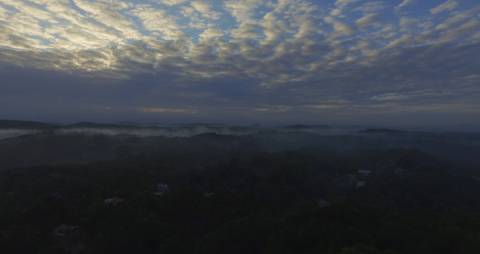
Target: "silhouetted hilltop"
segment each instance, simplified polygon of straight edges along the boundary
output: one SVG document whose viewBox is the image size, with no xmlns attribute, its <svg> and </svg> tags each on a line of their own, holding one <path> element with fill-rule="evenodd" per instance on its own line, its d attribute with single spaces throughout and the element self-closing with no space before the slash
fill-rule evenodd
<svg viewBox="0 0 480 254">
<path fill-rule="evenodd" d="M 64 126 L 64 128 L 101 128 L 106 129 L 111 128 L 115 129 L 120 128 L 137 128 L 139 127 L 131 123 L 130 125 L 126 124 L 118 123 L 120 124 L 108 123 L 104 123 L 84 122 L 77 122 L 79 123 L 75 123 Z"/>
<path fill-rule="evenodd" d="M 405 133 L 408 131 L 399 130 L 395 129 L 381 128 L 368 128 L 370 129 L 365 129 L 360 131 L 361 133 L 378 134 L 396 134 Z"/>
<path fill-rule="evenodd" d="M 0 120 L 0 129 L 48 129 L 58 127 L 58 125 L 48 123 L 31 121 L 10 120 Z"/>
</svg>

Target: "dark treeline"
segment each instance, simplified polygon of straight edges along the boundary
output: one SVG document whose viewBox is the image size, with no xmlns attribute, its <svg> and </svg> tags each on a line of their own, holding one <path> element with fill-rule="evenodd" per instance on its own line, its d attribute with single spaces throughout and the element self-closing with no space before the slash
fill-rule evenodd
<svg viewBox="0 0 480 254">
<path fill-rule="evenodd" d="M 186 138 L 137 137 L 125 136 L 36 134 L 3 140 L 0 144 L 2 167 L 0 174 L 0 247 L 3 253 L 235 253 L 330 253 L 334 254 L 373 253 L 436 253 L 477 253 L 480 249 L 480 179 L 472 162 L 457 163 L 461 158 L 455 155 L 448 158 L 441 153 L 453 147 L 474 153 L 478 146 L 474 138 L 468 144 L 460 139 L 453 140 L 430 134 L 419 139 L 409 134 L 376 132 L 357 136 L 318 136 L 314 134 L 263 133 L 241 136 L 207 134 Z M 432 144 L 444 144 L 434 151 Z"/>
</svg>

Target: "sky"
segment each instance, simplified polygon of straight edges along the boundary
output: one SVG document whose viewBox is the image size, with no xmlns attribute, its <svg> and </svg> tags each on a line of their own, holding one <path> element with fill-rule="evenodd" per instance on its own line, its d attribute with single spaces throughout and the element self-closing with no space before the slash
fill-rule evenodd
<svg viewBox="0 0 480 254">
<path fill-rule="evenodd" d="M 444 125 L 480 125 L 480 2 L 474 0 L 189 0 L 0 0 L 0 118 L 51 121 L 130 121 L 168 123 L 179 122 L 208 122 L 246 124 L 304 123 L 309 124 L 361 124 L 399 126 Z"/>
</svg>

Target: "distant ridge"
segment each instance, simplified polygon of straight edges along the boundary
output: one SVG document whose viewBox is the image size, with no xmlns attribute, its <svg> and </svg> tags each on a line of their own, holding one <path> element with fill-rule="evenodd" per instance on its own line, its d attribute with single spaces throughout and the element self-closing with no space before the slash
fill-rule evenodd
<svg viewBox="0 0 480 254">
<path fill-rule="evenodd" d="M 47 129 L 59 127 L 58 125 L 48 123 L 31 121 L 11 120 L 0 120 L 0 129 Z"/>
<path fill-rule="evenodd" d="M 116 124 L 110 123 L 103 123 L 85 122 L 77 122 L 79 123 L 75 123 L 63 126 L 65 128 L 134 128 L 138 127 L 137 125 L 133 124 L 128 124 L 120 123 Z"/>
<path fill-rule="evenodd" d="M 368 128 L 370 129 L 361 130 L 360 132 L 364 133 L 379 134 L 394 134 L 405 133 L 406 131 L 396 129 L 380 128 Z"/>
</svg>

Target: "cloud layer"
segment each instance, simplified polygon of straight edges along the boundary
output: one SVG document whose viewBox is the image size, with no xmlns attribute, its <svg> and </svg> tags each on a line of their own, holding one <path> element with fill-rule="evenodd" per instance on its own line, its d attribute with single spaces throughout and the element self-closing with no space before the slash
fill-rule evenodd
<svg viewBox="0 0 480 254">
<path fill-rule="evenodd" d="M 122 84 L 111 88 L 117 93 L 120 86 L 139 94 L 138 99 L 122 107 L 129 107 L 143 114 L 176 114 L 191 115 L 215 109 L 213 102 L 221 105 L 227 112 L 247 111 L 251 114 L 277 114 L 300 111 L 309 116 L 317 114 L 363 112 L 373 115 L 379 112 L 479 112 L 480 70 L 480 5 L 473 1 L 421 1 L 409 0 L 387 1 L 348 0 L 326 1 L 290 0 L 145 0 L 141 1 L 79 0 L 0 0 L 0 66 L 74 74 L 89 80 L 99 80 Z M 119 110 L 122 99 L 114 103 L 110 100 L 101 106 Z M 0 78 L 1 83 L 13 83 L 12 79 Z M 51 93 L 59 93 L 62 88 L 52 88 Z M 9 99 L 0 95 L 0 101 L 6 103 Z"/>
</svg>

